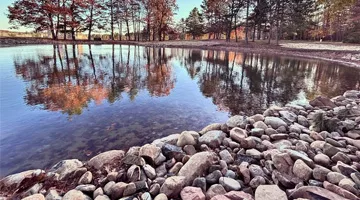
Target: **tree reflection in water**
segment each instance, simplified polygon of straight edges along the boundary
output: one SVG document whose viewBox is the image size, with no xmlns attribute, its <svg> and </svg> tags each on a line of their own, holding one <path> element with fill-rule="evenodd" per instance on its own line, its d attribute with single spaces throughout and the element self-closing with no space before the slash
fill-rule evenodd
<svg viewBox="0 0 360 200">
<path fill-rule="evenodd" d="M 50 167 L 61 159 L 75 158 L 86 160 L 98 153 L 112 149 L 124 149 L 138 145 L 142 145 L 160 137 L 186 130 L 199 130 L 210 123 L 217 122 L 224 122 L 228 116 L 244 112 L 248 115 L 261 111 L 272 104 L 281 106 L 290 102 L 304 101 L 320 94 L 331 96 L 336 96 L 349 89 L 360 89 L 360 69 L 323 62 L 296 58 L 222 51 L 168 48 L 151 48 L 123 45 L 103 45 L 99 46 L 77 45 L 55 45 L 42 48 L 26 47 L 27 53 L 18 53 L 19 47 L 9 48 L 10 54 L 18 56 L 3 59 L 14 63 L 16 75 L 20 79 L 21 86 L 17 85 L 18 81 L 13 75 L 13 65 L 4 61 L 5 66 L 0 78 L 9 82 L 3 81 L 2 87 L 1 112 L 8 118 L 1 119 L 0 150 L 7 153 L 1 155 L 0 176 L 29 169 Z M 23 95 L 26 105 L 21 104 Z"/>
<path fill-rule="evenodd" d="M 212 99 L 213 103 L 217 105 L 219 110 L 227 111 L 231 115 L 242 113 L 251 114 L 259 112 L 271 105 L 284 105 L 292 101 L 308 99 L 321 94 L 332 96 L 338 95 L 348 89 L 360 89 L 360 70 L 334 64 L 329 64 L 323 62 L 264 55 L 224 51 L 180 49 L 148 48 L 136 46 L 111 46 L 111 51 L 106 53 L 94 54 L 92 50 L 94 46 L 88 45 L 88 52 L 83 52 L 83 46 L 68 45 L 60 46 L 53 45 L 52 56 L 38 54 L 37 58 L 26 58 L 18 57 L 14 60 L 17 75 L 21 76 L 27 83 L 25 99 L 28 105 L 39 106 L 44 109 L 54 111 L 60 111 L 69 115 L 78 114 L 93 101 L 97 104 L 101 104 L 106 99 L 110 104 L 121 100 L 123 95 L 128 95 L 131 100 L 135 100 L 140 90 L 147 90 L 150 95 L 158 97 L 169 95 L 175 86 L 175 76 L 172 64 L 173 60 L 179 61 L 180 65 L 185 68 L 191 78 L 197 80 L 200 89 L 204 96 Z"/>
</svg>

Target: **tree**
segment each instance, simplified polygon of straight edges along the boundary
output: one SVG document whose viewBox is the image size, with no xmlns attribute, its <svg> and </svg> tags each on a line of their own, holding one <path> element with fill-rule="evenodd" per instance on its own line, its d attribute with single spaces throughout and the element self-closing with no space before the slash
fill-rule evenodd
<svg viewBox="0 0 360 200">
<path fill-rule="evenodd" d="M 181 18 L 179 22 L 176 24 L 175 31 L 176 29 L 179 34 L 180 39 L 183 40 L 185 39 L 186 31 L 186 22 L 184 18 Z"/>
<path fill-rule="evenodd" d="M 16 28 L 20 26 L 31 28 L 34 28 L 36 32 L 41 31 L 47 30 L 51 32 L 52 39 L 57 39 L 57 26 L 56 28 L 57 23 L 55 23 L 59 18 L 59 1 L 55 1 L 45 0 L 47 1 L 39 0 L 16 0 L 12 5 L 8 6 L 8 11 L 7 16 L 11 25 L 13 25 L 12 28 Z"/>
<path fill-rule="evenodd" d="M 104 29 L 104 25 L 103 24 L 105 23 L 103 19 L 104 19 L 102 15 L 103 15 L 105 7 L 101 5 L 101 4 L 100 0 L 87 0 L 84 9 L 84 20 L 83 24 L 82 31 L 88 31 L 88 40 L 91 40 L 91 34 L 94 29 L 94 28 L 103 29 Z"/>
<path fill-rule="evenodd" d="M 193 36 L 193 39 L 202 35 L 203 33 L 203 21 L 202 16 L 198 9 L 198 8 L 195 7 L 190 13 L 186 20 L 185 21 L 187 32 Z"/>
<path fill-rule="evenodd" d="M 251 20 L 253 24 L 253 42 L 257 36 L 257 40 L 260 40 L 261 33 L 265 27 L 265 25 L 267 21 L 268 5 L 266 1 L 267 0 L 257 0 L 256 2 L 256 6 L 254 7 L 253 12 L 249 17 L 249 20 Z M 257 31 L 257 35 L 256 37 L 255 34 L 256 30 Z"/>
<path fill-rule="evenodd" d="M 226 13 L 226 6 L 227 5 L 222 2 L 214 0 L 203 0 L 201 6 L 203 16 L 205 16 L 206 23 L 205 24 L 205 30 L 208 34 L 210 40 L 211 36 L 212 35 L 213 35 L 213 39 L 220 39 L 222 32 L 223 34 L 226 30 L 225 18 L 224 17 Z"/>
<path fill-rule="evenodd" d="M 154 10 L 153 20 L 154 24 L 153 29 L 154 32 L 153 39 L 155 38 L 155 30 L 157 30 L 158 36 L 158 40 L 161 41 L 162 37 L 162 33 L 163 33 L 165 29 L 164 30 L 165 25 L 171 22 L 174 14 L 175 10 L 177 10 L 176 0 L 153 0 L 152 6 L 153 12 Z"/>
<path fill-rule="evenodd" d="M 246 17 L 245 21 L 246 19 L 245 26 L 245 43 L 248 44 L 248 22 L 249 14 L 250 0 L 246 0 Z"/>
</svg>

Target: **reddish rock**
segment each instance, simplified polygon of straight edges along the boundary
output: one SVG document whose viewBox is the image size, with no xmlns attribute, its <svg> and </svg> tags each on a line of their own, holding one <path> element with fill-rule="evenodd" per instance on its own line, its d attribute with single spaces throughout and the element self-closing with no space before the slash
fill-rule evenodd
<svg viewBox="0 0 360 200">
<path fill-rule="evenodd" d="M 183 188 L 180 194 L 180 195 L 182 199 L 191 200 L 205 200 L 205 196 L 201 189 L 197 187 L 189 187 L 191 186 Z"/>
<path fill-rule="evenodd" d="M 304 186 L 295 190 L 289 197 L 292 199 L 302 198 L 312 200 L 324 199 L 343 200 L 349 200 L 333 192 L 323 188 L 314 186 Z"/>
<path fill-rule="evenodd" d="M 348 199 L 353 200 L 360 200 L 360 198 L 359 198 L 355 195 L 348 191 L 340 187 L 330 183 L 331 182 L 324 181 L 323 184 L 324 188 L 337 194 Z"/>
</svg>

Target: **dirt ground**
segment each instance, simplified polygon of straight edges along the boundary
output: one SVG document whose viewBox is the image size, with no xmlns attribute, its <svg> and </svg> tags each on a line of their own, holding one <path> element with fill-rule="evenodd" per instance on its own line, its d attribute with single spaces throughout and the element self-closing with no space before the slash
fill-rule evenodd
<svg viewBox="0 0 360 200">
<path fill-rule="evenodd" d="M 153 47 L 185 48 L 191 48 L 211 50 L 221 50 L 258 53 L 265 54 L 272 54 L 303 57 L 306 58 L 320 59 L 345 64 L 351 66 L 360 67 L 360 44 L 346 44 L 338 42 L 320 42 L 298 41 L 280 41 L 280 45 L 275 45 L 273 40 L 271 44 L 267 44 L 267 41 L 260 41 L 245 43 L 243 40 L 238 42 L 234 41 L 227 42 L 223 40 L 179 41 L 151 41 L 147 42 L 127 41 L 86 41 L 88 40 L 66 41 L 60 40 L 56 41 L 48 39 L 39 39 L 33 38 L 29 39 L 19 38 L 0 38 L 0 46 L 28 45 L 29 44 L 122 44 L 137 45 Z"/>
</svg>

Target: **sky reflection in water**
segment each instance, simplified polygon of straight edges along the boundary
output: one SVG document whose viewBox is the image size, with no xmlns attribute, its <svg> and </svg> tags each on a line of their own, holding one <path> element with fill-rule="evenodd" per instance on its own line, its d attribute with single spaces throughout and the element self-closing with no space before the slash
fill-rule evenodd
<svg viewBox="0 0 360 200">
<path fill-rule="evenodd" d="M 291 102 L 302 103 L 320 94 L 331 96 L 336 96 L 349 89 L 360 89 L 360 69 L 353 68 L 326 62 L 292 58 L 220 51 L 209 51 L 190 49 L 150 48 L 122 45 L 100 45 L 96 46 L 80 45 L 55 46 L 43 45 L 0 48 L 0 93 L 1 128 L 0 141 L 0 176 L 28 169 L 39 168 L 48 168 L 61 159 L 74 158 L 86 160 L 100 152 L 112 149 L 126 149 L 134 145 L 141 145 L 160 137 L 186 130 L 198 130 L 210 123 L 226 121 L 227 117 L 243 112 L 248 115 L 260 112 L 270 105 L 282 106 Z"/>
</svg>

